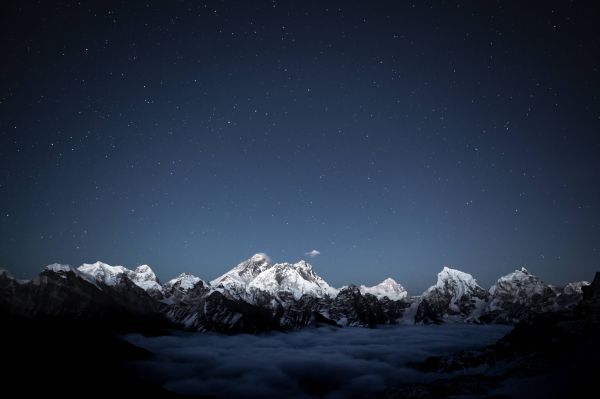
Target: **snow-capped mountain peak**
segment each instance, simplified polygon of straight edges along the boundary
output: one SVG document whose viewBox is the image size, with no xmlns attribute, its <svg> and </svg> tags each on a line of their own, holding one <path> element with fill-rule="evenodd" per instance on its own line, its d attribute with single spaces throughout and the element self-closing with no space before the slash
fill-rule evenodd
<svg viewBox="0 0 600 399">
<path fill-rule="evenodd" d="M 540 312 L 554 309 L 558 306 L 566 307 L 579 300 L 582 295 L 575 285 L 566 287 L 562 290 L 547 284 L 523 267 L 499 278 L 489 291 L 490 297 L 486 310 L 491 320 L 498 322 L 513 322 L 520 319 L 525 315 L 533 311 Z"/>
<path fill-rule="evenodd" d="M 153 292 L 157 293 L 162 292 L 162 288 L 157 277 L 151 268 L 147 265 L 140 265 L 132 272 L 127 269 L 127 276 L 138 286 L 148 292 Z"/>
<path fill-rule="evenodd" d="M 495 284 L 491 287 L 489 291 L 492 296 L 510 296 L 518 301 L 523 300 L 527 300 L 535 294 L 542 294 L 548 286 L 540 279 L 531 273 L 524 267 L 522 268 L 499 278 Z"/>
<path fill-rule="evenodd" d="M 452 288 L 455 292 L 458 298 L 459 297 L 468 293 L 474 289 L 481 289 L 472 275 L 461 271 L 444 266 L 441 272 L 437 276 L 437 281 L 435 287 L 442 289 Z"/>
<path fill-rule="evenodd" d="M 591 284 L 587 281 L 579 281 L 577 282 L 573 282 L 569 283 L 564 287 L 563 292 L 564 295 L 571 295 L 582 294 L 582 288 Z"/>
<path fill-rule="evenodd" d="M 443 320 L 450 320 L 458 318 L 477 319 L 482 311 L 488 294 L 484 289 L 479 286 L 474 278 L 470 274 L 454 269 L 445 266 L 438 274 L 436 284 L 427 289 L 422 296 L 416 312 L 415 319 L 418 323 L 422 321 L 439 323 Z"/>
<path fill-rule="evenodd" d="M 252 262 L 259 263 L 265 262 L 270 263 L 271 261 L 269 257 L 266 253 L 255 253 L 250 259 Z"/>
<path fill-rule="evenodd" d="M 117 286 L 123 278 L 127 278 L 135 284 L 147 292 L 154 295 L 158 295 L 162 292 L 162 288 L 155 274 L 148 265 L 140 265 L 133 271 L 122 266 L 112 266 L 102 262 L 98 261 L 91 264 L 82 264 L 77 270 L 81 273 L 91 278 L 96 282 L 111 286 Z"/>
<path fill-rule="evenodd" d="M 307 262 L 302 260 L 294 264 L 286 263 L 279 263 L 262 272 L 248 284 L 248 291 L 252 292 L 255 290 L 264 291 L 276 295 L 280 292 L 290 292 L 296 300 L 300 299 L 303 295 L 307 295 L 317 297 L 334 296 L 338 292 L 312 270 L 312 266 Z"/>
<path fill-rule="evenodd" d="M 66 264 L 54 263 L 46 266 L 43 270 L 53 272 L 57 274 L 62 278 L 67 279 L 67 273 L 74 273 L 78 277 L 92 284 L 99 289 L 101 288 L 96 284 L 97 280 L 93 277 L 78 270 L 78 269 Z"/>
<path fill-rule="evenodd" d="M 211 281 L 211 285 L 217 287 L 220 285 L 226 287 L 230 285 L 246 285 L 262 272 L 272 266 L 269 257 L 263 253 L 257 253 L 250 258 L 242 262 L 228 272 L 217 278 Z"/>
<path fill-rule="evenodd" d="M 240 298 L 253 303 L 258 293 L 263 292 L 276 296 L 282 292 L 287 292 L 297 299 L 304 295 L 311 295 L 316 297 L 335 296 L 338 292 L 314 272 L 311 264 L 303 260 L 293 264 L 289 263 L 282 263 L 272 264 L 268 256 L 263 253 L 259 253 L 239 264 L 228 272 L 209 283 L 215 289 L 235 298 Z"/>
<path fill-rule="evenodd" d="M 198 282 L 202 281 L 200 278 L 188 273 L 181 273 L 180 275 L 164 284 L 164 288 L 168 290 L 174 289 L 178 289 L 183 292 L 186 292 L 192 289 Z"/>
<path fill-rule="evenodd" d="M 407 298 L 408 294 L 404 287 L 391 278 L 387 278 L 379 284 L 371 287 L 369 287 L 362 285 L 360 287 L 360 291 L 363 295 L 367 293 L 371 294 L 375 296 L 380 299 L 386 297 L 391 300 L 395 300 L 395 301 Z"/>
<path fill-rule="evenodd" d="M 98 282 L 111 286 L 116 286 L 128 270 L 122 266 L 112 266 L 102 262 L 98 261 L 97 262 L 90 264 L 83 263 L 78 269 L 81 273 L 85 274 L 93 278 Z"/>
</svg>

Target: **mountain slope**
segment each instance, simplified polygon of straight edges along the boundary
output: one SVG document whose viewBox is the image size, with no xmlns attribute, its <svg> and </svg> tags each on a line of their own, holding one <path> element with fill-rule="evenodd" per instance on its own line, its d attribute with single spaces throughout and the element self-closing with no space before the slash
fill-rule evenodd
<svg viewBox="0 0 600 399">
<path fill-rule="evenodd" d="M 279 293 L 284 292 L 291 294 L 295 300 L 299 300 L 303 295 L 313 296 L 319 298 L 336 295 L 338 291 L 333 288 L 323 279 L 314 272 L 311 265 L 304 261 L 293 264 L 285 263 L 278 263 L 260 273 L 248 284 L 247 288 L 249 292 L 260 291 L 266 292 L 277 297 Z"/>
<path fill-rule="evenodd" d="M 210 286 L 230 298 L 243 300 L 253 304 L 268 303 L 273 299 L 280 300 L 290 294 L 295 301 L 305 295 L 321 298 L 327 296 L 335 296 L 338 291 L 333 288 L 323 279 L 314 272 L 311 265 L 303 260 L 295 264 L 285 263 L 273 264 L 265 254 L 258 253 L 215 280 L 211 281 Z"/>
<path fill-rule="evenodd" d="M 102 262 L 98 261 L 92 264 L 83 264 L 77 270 L 81 273 L 88 276 L 97 282 L 102 283 L 108 286 L 115 287 L 123 284 L 124 279 L 128 279 L 142 289 L 152 296 L 158 298 L 162 298 L 162 287 L 156 275 L 148 265 L 140 265 L 134 271 L 121 266 L 112 266 Z"/>
<path fill-rule="evenodd" d="M 360 291 L 363 295 L 367 293 L 375 296 L 380 299 L 382 299 L 386 297 L 391 300 L 402 300 L 408 298 L 408 292 L 404 288 L 404 287 L 391 278 L 387 278 L 379 284 L 371 287 L 367 287 L 363 285 L 360 286 Z"/>
<path fill-rule="evenodd" d="M 268 256 L 263 253 L 257 253 L 250 258 L 242 262 L 226 273 L 210 282 L 210 286 L 235 299 L 247 299 L 247 294 L 246 289 L 249 283 L 261 273 L 273 266 Z"/>
<path fill-rule="evenodd" d="M 588 284 L 587 282 L 570 283 L 563 288 L 553 287 L 544 283 L 541 279 L 530 273 L 526 268 L 522 268 L 499 278 L 489 291 L 490 299 L 485 308 L 482 320 L 486 322 L 505 323 L 514 323 L 534 313 L 542 313 L 574 306 L 582 297 L 582 287 Z"/>
<path fill-rule="evenodd" d="M 478 285 L 476 281 L 470 274 L 462 272 L 458 270 L 444 267 L 438 275 L 436 284 L 425 291 L 422 295 L 415 316 L 415 322 L 434 323 L 440 323 L 446 321 L 476 321 L 485 304 L 488 294 L 485 290 Z"/>
</svg>

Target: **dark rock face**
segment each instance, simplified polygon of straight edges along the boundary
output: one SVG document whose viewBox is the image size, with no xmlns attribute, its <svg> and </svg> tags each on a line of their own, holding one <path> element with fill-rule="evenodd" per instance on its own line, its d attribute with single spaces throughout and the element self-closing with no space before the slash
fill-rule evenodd
<svg viewBox="0 0 600 399">
<path fill-rule="evenodd" d="M 433 399 L 435 398 L 470 395 L 483 395 L 491 389 L 498 386 L 500 378 L 492 376 L 472 375 L 468 375 L 445 379 L 440 379 L 428 384 L 407 384 L 400 387 L 387 389 L 373 396 L 373 399 Z M 494 396 L 494 398 L 499 399 L 503 397 Z"/>
<path fill-rule="evenodd" d="M 582 288 L 583 296 L 585 303 L 593 302 L 597 303 L 600 302 L 600 272 L 597 271 L 591 284 Z"/>
<path fill-rule="evenodd" d="M 254 303 L 249 303 L 226 295 L 218 291 L 208 291 L 203 288 L 188 293 L 186 297 L 170 307 L 168 314 L 171 319 L 178 322 L 185 328 L 196 330 L 208 330 L 228 333 L 245 332 L 249 333 L 272 330 L 289 330 L 324 324 L 342 326 L 363 326 L 372 327 L 377 324 L 394 323 L 401 317 L 403 312 L 409 305 L 405 302 L 386 299 L 380 300 L 369 294 L 363 296 L 355 285 L 342 290 L 336 298 L 318 298 L 306 295 L 297 300 L 289 293 L 279 292 L 276 297 L 265 292 L 255 292 L 253 296 Z"/>
<path fill-rule="evenodd" d="M 340 325 L 345 326 L 367 326 L 372 327 L 378 324 L 383 324 L 390 321 L 384 312 L 384 308 L 376 297 L 370 294 L 362 295 L 359 288 L 355 284 L 341 290 L 326 310 L 328 317 Z"/>
<path fill-rule="evenodd" d="M 583 282 L 571 283 L 563 287 L 555 287 L 545 284 L 541 279 L 531 274 L 527 269 L 522 268 L 499 279 L 490 289 L 490 298 L 480 319 L 483 323 L 500 323 L 509 324 L 514 323 L 536 314 L 566 310 L 574 308 L 582 299 L 582 289 L 587 283 Z"/>
<path fill-rule="evenodd" d="M 100 284 L 95 285 L 81 278 L 73 271 L 57 272 L 45 269 L 34 281 L 21 283 L 4 274 L 0 275 L 0 309 L 9 317 L 43 320 L 59 320 L 98 324 L 102 329 L 112 329 L 124 331 L 131 330 L 139 331 L 165 328 L 169 325 L 164 315 L 164 305 L 156 301 L 144 291 L 125 278 L 113 287 Z"/>
<path fill-rule="evenodd" d="M 436 284 L 428 289 L 420 299 L 415 318 L 415 322 L 430 323 L 438 324 L 447 321 L 478 321 L 478 313 L 483 307 L 488 297 L 488 293 L 479 286 L 471 275 L 452 269 L 445 267 L 438 275 L 438 280 Z"/>
</svg>

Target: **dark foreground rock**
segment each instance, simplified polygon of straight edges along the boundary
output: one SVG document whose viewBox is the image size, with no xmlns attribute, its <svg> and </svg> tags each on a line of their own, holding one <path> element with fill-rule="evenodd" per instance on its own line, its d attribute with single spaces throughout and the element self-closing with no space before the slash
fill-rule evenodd
<svg viewBox="0 0 600 399">
<path fill-rule="evenodd" d="M 406 384 L 380 391 L 374 398 L 443 398 L 456 396 L 482 398 L 540 398 L 563 397 L 589 397 L 589 393 L 597 390 L 597 377 L 600 373 L 600 273 L 597 273 L 591 285 L 583 288 L 583 301 L 571 311 L 539 314 L 522 321 L 508 334 L 495 344 L 480 350 L 462 352 L 449 356 L 429 358 L 415 366 L 421 371 L 428 373 L 438 373 L 449 376 L 426 384 Z"/>
<path fill-rule="evenodd" d="M 112 333 L 101 328 L 95 323 L 24 319 L 20 318 L 3 318 L 0 336 L 2 347 L 2 392 L 9 393 L 11 397 L 57 397 L 61 398 L 82 397 L 142 397 L 175 398 L 180 397 L 140 377 L 126 365 L 133 361 L 147 359 L 152 353 L 128 343 Z"/>
</svg>

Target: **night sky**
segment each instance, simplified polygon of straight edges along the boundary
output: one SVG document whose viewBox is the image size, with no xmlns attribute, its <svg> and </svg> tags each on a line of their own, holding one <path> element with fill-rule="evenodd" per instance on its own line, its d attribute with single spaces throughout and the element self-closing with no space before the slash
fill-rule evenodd
<svg viewBox="0 0 600 399">
<path fill-rule="evenodd" d="M 600 14 L 592 2 L 390 2 L 258 1 L 72 2 L 3 2 L 0 17 L 0 265 L 19 277 L 31 277 L 49 262 L 77 264 L 99 260 L 131 267 L 148 262 L 163 281 L 186 270 L 210 280 L 256 252 L 267 252 L 274 261 L 298 261 L 313 249 L 322 253 L 311 259 L 317 272 L 336 287 L 350 282 L 371 284 L 391 275 L 415 294 L 430 285 L 444 264 L 472 273 L 483 286 L 522 265 L 552 284 L 591 278 L 600 265 Z"/>
</svg>

